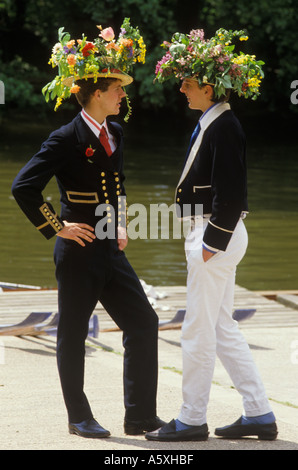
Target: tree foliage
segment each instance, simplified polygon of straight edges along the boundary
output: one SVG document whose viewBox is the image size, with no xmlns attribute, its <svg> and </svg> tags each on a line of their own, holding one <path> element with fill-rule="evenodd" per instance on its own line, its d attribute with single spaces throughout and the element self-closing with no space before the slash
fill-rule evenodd
<svg viewBox="0 0 298 470">
<path fill-rule="evenodd" d="M 237 28 L 246 29 L 250 38 L 248 45 L 252 52 L 265 61 L 265 79 L 262 92 L 262 101 L 266 103 L 269 109 L 273 110 L 290 108 L 296 112 L 296 108 L 290 102 L 290 87 L 293 80 L 298 79 L 298 37 L 297 28 L 298 2 L 294 0 L 260 0 L 251 2 L 232 0 L 228 2 L 224 0 L 206 0 L 203 13 L 204 20 L 208 26 L 209 31 L 219 27 L 232 28 L 237 24 Z"/>
<path fill-rule="evenodd" d="M 118 31 L 124 17 L 130 17 L 132 25 L 139 27 L 147 46 L 147 57 L 145 66 L 136 67 L 134 84 L 130 92 L 142 109 L 167 107 L 174 110 L 178 93 L 172 93 L 172 86 L 153 84 L 156 61 L 162 56 L 161 41 L 169 40 L 176 31 L 187 33 L 192 29 L 203 28 L 206 32 L 206 36 L 214 34 L 216 30 L 222 27 L 226 29 L 246 29 L 250 38 L 245 52 L 256 54 L 257 58 L 265 61 L 265 77 L 260 101 L 272 110 L 282 108 L 291 110 L 290 95 L 290 85 L 293 80 L 298 79 L 298 64 L 297 57 L 298 47 L 296 21 L 298 10 L 297 0 L 258 0 L 258 2 L 246 2 L 242 0 L 181 0 L 103 0 L 0 0 L 0 78 L 5 84 L 5 98 L 10 107 L 47 109 L 41 94 L 41 88 L 53 78 L 54 73 L 48 64 L 52 46 L 57 42 L 58 29 L 63 26 L 73 36 L 81 37 L 82 33 L 93 39 L 98 32 L 95 24 L 100 24 L 104 27 L 111 26 Z M 298 107 L 292 105 L 292 111 Z"/>
</svg>

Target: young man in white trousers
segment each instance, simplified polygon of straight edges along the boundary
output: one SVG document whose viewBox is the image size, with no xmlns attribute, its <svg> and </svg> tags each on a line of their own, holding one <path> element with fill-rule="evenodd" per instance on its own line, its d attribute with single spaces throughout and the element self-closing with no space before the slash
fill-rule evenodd
<svg viewBox="0 0 298 470">
<path fill-rule="evenodd" d="M 234 424 L 214 430 L 216 435 L 228 438 L 239 438 L 245 436 L 257 436 L 261 439 L 275 439 L 277 435 L 276 423 L 262 382 L 247 343 L 232 317 L 236 268 L 246 252 L 248 238 L 243 220 L 248 212 L 245 151 L 245 137 L 239 121 L 231 110 L 225 94 L 219 100 L 215 94 L 214 85 L 210 83 L 200 84 L 196 76 L 183 79 L 180 91 L 186 95 L 190 109 L 203 111 L 195 132 L 176 192 L 176 202 L 183 216 L 184 207 L 192 207 L 191 230 L 185 241 L 188 274 L 187 281 L 187 302 L 186 315 L 183 323 L 181 340 L 183 355 L 183 402 L 178 419 L 174 420 L 157 430 L 146 434 L 146 439 L 165 441 L 202 440 L 208 439 L 207 408 L 217 354 L 243 399 L 243 414 Z M 203 216 L 196 216 L 194 210 L 196 203 L 203 206 Z"/>
</svg>

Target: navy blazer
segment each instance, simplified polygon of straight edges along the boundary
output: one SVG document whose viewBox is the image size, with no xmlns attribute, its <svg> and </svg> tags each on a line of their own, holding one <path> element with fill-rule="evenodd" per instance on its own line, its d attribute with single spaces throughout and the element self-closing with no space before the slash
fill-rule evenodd
<svg viewBox="0 0 298 470">
<path fill-rule="evenodd" d="M 115 211 L 116 221 L 120 214 L 126 213 L 126 207 L 117 208 L 119 201 L 126 201 L 121 196 L 125 196 L 123 166 L 123 134 L 121 126 L 116 122 L 108 123 L 110 131 L 116 139 L 117 147 L 113 154 L 109 158 L 98 139 L 84 121 L 79 113 L 70 123 L 53 132 L 42 145 L 40 151 L 27 163 L 14 180 L 12 187 L 12 192 L 19 205 L 28 218 L 48 240 L 64 227 L 63 219 L 70 222 L 86 223 L 94 227 L 99 219 L 95 214 L 95 210 L 98 204 L 112 205 Z M 42 192 L 52 176 L 56 177 L 61 197 L 61 211 L 59 216 L 50 203 L 44 200 Z M 86 151 L 91 147 L 94 151 L 93 156 L 87 158 Z"/>
<path fill-rule="evenodd" d="M 195 216 L 195 204 L 203 204 L 203 214 L 212 214 L 205 232 L 203 241 L 211 247 L 221 250 L 225 250 L 242 213 L 248 211 L 247 194 L 246 151 L 246 139 L 240 123 L 231 110 L 227 110 L 213 121 L 204 132 L 203 138 L 197 154 L 191 167 L 185 178 L 177 188 L 176 200 L 183 218 L 183 208 L 185 204 L 191 205 L 191 215 Z"/>
</svg>

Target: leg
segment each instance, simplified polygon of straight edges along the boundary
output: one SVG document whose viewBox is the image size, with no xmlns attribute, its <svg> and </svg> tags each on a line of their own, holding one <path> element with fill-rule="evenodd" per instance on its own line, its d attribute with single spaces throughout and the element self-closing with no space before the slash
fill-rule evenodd
<svg viewBox="0 0 298 470">
<path fill-rule="evenodd" d="M 206 423 L 206 413 L 216 356 L 216 337 L 215 328 L 221 303 L 224 293 L 226 282 L 225 278 L 215 277 L 202 260 L 202 250 L 198 250 L 188 261 L 187 300 L 186 316 L 183 323 L 181 340 L 183 359 L 183 403 L 178 420 L 193 426 L 200 426 Z"/>
<path fill-rule="evenodd" d="M 102 304 L 123 332 L 124 360 L 124 399 L 126 412 L 125 419 L 133 421 L 147 419 L 156 416 L 157 374 L 158 372 L 157 355 L 158 321 L 157 315 L 151 306 L 137 277 L 124 254 L 115 253 L 112 263 L 112 272 L 110 280 L 100 298 Z"/>
<path fill-rule="evenodd" d="M 242 395 L 244 411 L 246 416 L 256 416 L 265 414 L 272 411 L 262 382 L 255 364 L 249 347 L 245 339 L 239 329 L 237 322 L 233 320 L 232 315 L 234 297 L 235 273 L 232 273 L 228 283 L 216 328 L 217 340 L 217 354 L 231 378 L 238 392 Z"/>
<path fill-rule="evenodd" d="M 88 334 L 88 328 L 89 320 L 97 302 L 96 279 L 89 268 L 87 253 L 83 248 L 58 239 L 56 244 L 55 251 L 56 273 L 58 284 L 59 322 L 57 336 L 57 364 L 64 398 L 68 414 L 69 422 L 76 423 L 92 418 L 92 413 L 87 399 L 83 391 L 84 383 L 85 341 Z"/>
<path fill-rule="evenodd" d="M 245 252 L 247 244 L 247 236 L 243 221 L 239 222 L 226 251 L 218 253 L 208 261 L 204 263 L 202 256 L 202 241 L 206 220 L 204 225 L 195 229 L 191 243 L 187 240 L 186 245 L 189 249 L 188 260 L 187 311 L 182 330 L 183 366 L 183 396 L 184 402 L 181 409 L 179 420 L 190 425 L 201 425 L 206 423 L 206 414 L 216 355 L 216 328 L 221 312 L 222 305 L 225 301 L 226 294 L 232 276 L 234 280 L 235 268 L 242 258 Z"/>
</svg>

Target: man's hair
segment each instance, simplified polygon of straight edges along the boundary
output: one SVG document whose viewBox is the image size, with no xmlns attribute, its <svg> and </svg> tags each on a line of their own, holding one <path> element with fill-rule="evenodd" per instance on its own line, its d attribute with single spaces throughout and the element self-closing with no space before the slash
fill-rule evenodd
<svg viewBox="0 0 298 470">
<path fill-rule="evenodd" d="M 76 83 L 80 88 L 79 92 L 75 95 L 79 103 L 83 108 L 87 106 L 89 102 L 91 97 L 95 92 L 98 89 L 104 92 L 108 90 L 110 84 L 118 80 L 117 78 L 103 78 L 99 77 L 95 83 L 93 78 L 76 80 Z"/>
</svg>

